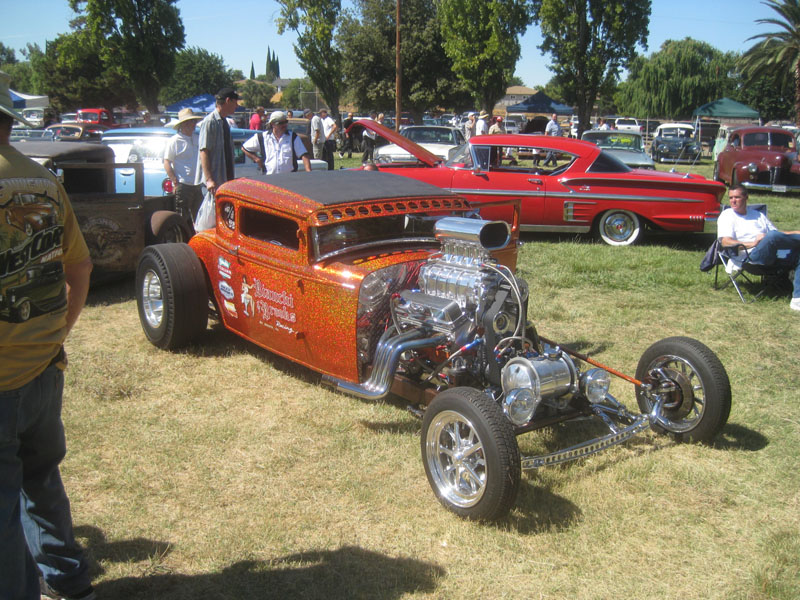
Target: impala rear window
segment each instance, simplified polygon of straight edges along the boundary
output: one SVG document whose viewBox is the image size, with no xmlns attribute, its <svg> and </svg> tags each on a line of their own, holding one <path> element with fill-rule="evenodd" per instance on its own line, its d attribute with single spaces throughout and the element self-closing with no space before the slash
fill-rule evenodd
<svg viewBox="0 0 800 600">
<path fill-rule="evenodd" d="M 622 173 L 629 172 L 632 170 L 617 158 L 609 153 L 604 152 L 600 152 L 597 158 L 591 166 L 587 170 L 587 172 L 596 173 Z"/>
</svg>

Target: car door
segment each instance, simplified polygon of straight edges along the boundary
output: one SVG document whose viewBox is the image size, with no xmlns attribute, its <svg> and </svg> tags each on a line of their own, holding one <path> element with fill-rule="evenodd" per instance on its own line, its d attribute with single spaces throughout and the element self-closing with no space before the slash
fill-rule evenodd
<svg viewBox="0 0 800 600">
<path fill-rule="evenodd" d="M 515 157 L 513 161 L 506 157 L 508 148 L 501 146 L 471 144 L 471 162 L 453 171 L 451 191 L 464 195 L 472 202 L 479 203 L 495 200 L 521 199 L 521 221 L 522 226 L 537 225 L 542 223 L 548 176 L 535 166 L 531 147 L 513 148 L 510 155 Z M 484 209 L 481 214 L 486 218 L 501 218 L 494 209 Z M 532 158 L 521 158 L 530 154 Z"/>
<path fill-rule="evenodd" d="M 305 252 L 298 235 L 301 226 L 295 220 L 261 207 L 242 203 L 238 207 L 238 213 L 232 212 L 234 203 L 224 199 L 220 203 L 221 215 L 230 212 L 235 220 L 236 235 L 230 238 L 230 244 L 219 245 L 215 259 L 219 277 L 214 291 L 217 296 L 221 314 L 226 326 L 263 347 L 305 364 L 309 359 L 303 331 L 303 295 L 305 275 Z"/>
</svg>

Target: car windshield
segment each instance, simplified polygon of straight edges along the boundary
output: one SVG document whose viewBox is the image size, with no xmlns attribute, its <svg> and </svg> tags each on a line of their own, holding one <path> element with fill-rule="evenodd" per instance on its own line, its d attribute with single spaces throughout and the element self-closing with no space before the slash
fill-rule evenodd
<svg viewBox="0 0 800 600">
<path fill-rule="evenodd" d="M 793 137 L 789 133 L 775 132 L 754 132 L 750 133 L 745 133 L 743 137 L 744 146 L 771 146 L 794 150 L 795 146 Z"/>
<path fill-rule="evenodd" d="M 77 116 L 79 120 L 86 122 L 92 122 L 99 123 L 100 119 L 99 113 L 83 111 L 78 111 Z"/>
<path fill-rule="evenodd" d="M 353 220 L 342 223 L 335 223 L 317 227 L 312 229 L 312 243 L 316 260 L 332 257 L 355 249 L 401 243 L 405 245 L 410 241 L 436 242 L 434 235 L 434 224 L 441 216 L 434 217 L 426 215 L 413 214 L 409 215 L 396 215 L 374 218 Z"/>
<path fill-rule="evenodd" d="M 659 133 L 659 136 L 665 138 L 691 138 L 694 132 L 692 128 L 684 127 L 668 127 L 666 128 L 662 128 Z"/>
<path fill-rule="evenodd" d="M 642 139 L 641 136 L 634 135 L 616 132 L 600 131 L 591 131 L 584 134 L 583 139 L 590 142 L 594 143 L 602 148 L 611 149 L 617 149 L 637 151 L 643 151 Z"/>
<path fill-rule="evenodd" d="M 170 136 L 117 136 L 105 138 L 102 142 L 113 150 L 115 155 L 115 162 L 124 163 L 131 163 L 157 161 L 161 163 L 163 159 L 164 150 Z"/>
<path fill-rule="evenodd" d="M 410 140 L 420 144 L 427 143 L 432 143 L 452 145 L 456 145 L 462 141 L 456 137 L 457 132 L 453 129 L 442 127 L 423 127 L 406 128 L 402 134 Z"/>
</svg>

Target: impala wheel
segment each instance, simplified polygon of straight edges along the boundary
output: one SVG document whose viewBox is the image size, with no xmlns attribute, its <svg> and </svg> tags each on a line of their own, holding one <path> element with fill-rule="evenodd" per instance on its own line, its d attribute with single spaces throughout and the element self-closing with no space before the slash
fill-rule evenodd
<svg viewBox="0 0 800 600">
<path fill-rule="evenodd" d="M 641 232 L 641 225 L 637 215 L 627 210 L 612 209 L 607 211 L 602 214 L 598 222 L 597 228 L 600 238 L 606 243 L 613 246 L 624 246 L 631 245 L 639 239 Z"/>
</svg>

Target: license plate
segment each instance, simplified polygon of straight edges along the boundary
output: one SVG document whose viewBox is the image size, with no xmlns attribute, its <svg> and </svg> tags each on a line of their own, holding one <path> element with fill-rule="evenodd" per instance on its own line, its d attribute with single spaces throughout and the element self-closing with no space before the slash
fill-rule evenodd
<svg viewBox="0 0 800 600">
<path fill-rule="evenodd" d="M 787 192 L 787 186 L 785 185 L 773 185 L 772 187 L 772 191 L 778 193 L 783 193 Z"/>
</svg>

